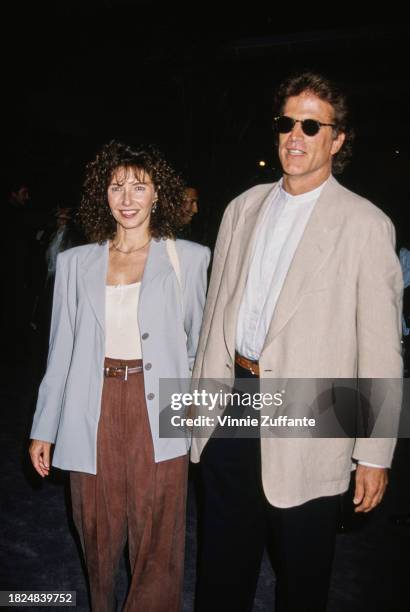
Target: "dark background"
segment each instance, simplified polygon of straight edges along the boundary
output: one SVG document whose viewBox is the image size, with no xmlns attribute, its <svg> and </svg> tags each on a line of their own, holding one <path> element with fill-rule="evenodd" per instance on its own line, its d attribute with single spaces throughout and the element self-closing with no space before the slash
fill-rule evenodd
<svg viewBox="0 0 410 612">
<path fill-rule="evenodd" d="M 409 164 L 409 102 L 410 84 L 406 65 L 408 34 L 400 19 L 386 23 L 386 15 L 361 21 L 348 16 L 326 20 L 319 18 L 327 12 L 344 12 L 335 4 L 326 11 L 312 5 L 307 16 L 300 14 L 294 5 L 281 15 L 273 2 L 269 9 L 257 2 L 243 6 L 227 3 L 187 4 L 115 0 L 17 3 L 11 11 L 2 7 L 3 143 L 6 175 L 24 175 L 32 188 L 33 204 L 41 214 L 59 204 L 78 205 L 85 162 L 91 159 L 100 145 L 113 137 L 134 143 L 154 142 L 190 183 L 199 187 L 204 240 L 212 244 L 223 209 L 232 197 L 257 182 L 269 182 L 280 175 L 274 155 L 271 125 L 273 92 L 279 81 L 291 71 L 311 68 L 339 81 L 350 95 L 356 137 L 353 161 L 340 180 L 347 186 L 371 199 L 391 216 L 397 227 L 399 245 L 410 242 L 405 225 L 409 194 L 407 175 Z M 257 165 L 260 159 L 267 161 L 264 170 Z"/>
</svg>

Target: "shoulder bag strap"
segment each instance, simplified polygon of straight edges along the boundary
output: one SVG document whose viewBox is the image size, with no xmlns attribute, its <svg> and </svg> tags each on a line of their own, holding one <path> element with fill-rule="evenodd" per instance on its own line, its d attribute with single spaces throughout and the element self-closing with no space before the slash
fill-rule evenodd
<svg viewBox="0 0 410 612">
<path fill-rule="evenodd" d="M 180 263 L 176 247 L 176 241 L 171 239 L 166 239 L 166 246 L 168 255 L 177 278 L 180 290 L 181 302 L 183 321 L 185 320 L 184 306 L 183 299 L 183 294 L 182 279 L 181 272 Z M 186 331 L 185 335 L 186 337 Z"/>
</svg>

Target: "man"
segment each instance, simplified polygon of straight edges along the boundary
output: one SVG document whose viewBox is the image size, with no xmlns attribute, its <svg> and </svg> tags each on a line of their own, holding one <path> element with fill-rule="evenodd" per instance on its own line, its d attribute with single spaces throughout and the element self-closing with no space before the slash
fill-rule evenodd
<svg viewBox="0 0 410 612">
<path fill-rule="evenodd" d="M 59 253 L 73 247 L 85 244 L 86 240 L 76 222 L 74 209 L 62 203 L 52 212 L 52 218 L 43 228 L 38 231 L 36 236 L 42 262 L 37 281 L 35 306 L 32 313 L 30 325 L 36 332 L 35 362 L 32 369 L 43 376 L 45 371 L 48 348 L 53 296 L 57 257 Z"/>
<path fill-rule="evenodd" d="M 215 248 L 213 268 L 193 378 L 198 379 L 235 379 L 250 377 L 263 383 L 267 378 L 400 378 L 402 374 L 400 331 L 402 276 L 394 248 L 394 230 L 391 221 L 374 205 L 341 186 L 331 174 L 341 171 L 350 151 L 351 133 L 347 123 L 346 99 L 331 82 L 319 75 L 305 73 L 284 81 L 278 90 L 275 126 L 284 178 L 274 185 L 259 185 L 238 196 L 226 209 Z M 381 501 L 387 484 L 387 471 L 392 459 L 394 440 L 386 438 L 297 438 L 225 439 L 195 430 L 191 460 L 201 463 L 204 494 L 197 602 L 197 612 L 251 612 L 265 542 L 272 541 L 276 586 L 276 612 L 320 612 L 326 609 L 341 494 L 348 489 L 352 463 L 357 464 L 354 500 L 357 512 L 368 512 Z"/>
<path fill-rule="evenodd" d="M 23 209 L 26 205 L 30 198 L 29 190 L 27 186 L 24 182 L 20 181 L 15 183 L 10 189 L 9 198 L 9 203 L 11 207 L 19 209 Z"/>
<path fill-rule="evenodd" d="M 0 320 L 3 342 L 5 341 L 5 352 L 12 356 L 13 360 L 21 358 L 27 351 L 27 342 L 29 319 L 33 302 L 33 250 L 35 226 L 35 214 L 31 206 L 30 191 L 25 181 L 11 179 L 7 189 L 7 203 L 5 211 L 7 217 L 8 229 L 4 233 L 4 243 L 8 263 L 4 270 L 3 281 L 5 290 L 4 295 L 0 308 Z"/>
<path fill-rule="evenodd" d="M 185 196 L 183 208 L 184 212 L 184 225 L 189 225 L 191 222 L 194 215 L 198 213 L 198 205 L 199 199 L 198 190 L 194 187 L 186 187 L 185 192 Z"/>
</svg>

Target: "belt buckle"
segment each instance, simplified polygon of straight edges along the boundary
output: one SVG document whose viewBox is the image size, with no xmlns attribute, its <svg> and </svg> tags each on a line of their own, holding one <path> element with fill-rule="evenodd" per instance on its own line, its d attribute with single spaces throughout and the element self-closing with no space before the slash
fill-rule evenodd
<svg viewBox="0 0 410 612">
<path fill-rule="evenodd" d="M 126 366 L 109 366 L 104 368 L 105 377 L 109 377 L 110 375 L 110 370 L 112 371 L 112 375 L 113 377 L 117 377 L 121 375 L 123 372 L 124 376 L 124 380 L 127 381 L 128 379 L 128 365 L 124 365 Z"/>
<path fill-rule="evenodd" d="M 127 365 L 125 366 L 117 366 L 114 368 L 115 372 L 114 376 L 117 377 L 117 375 L 122 378 L 123 375 L 124 377 L 124 381 L 127 381 L 128 377 L 128 367 Z"/>
</svg>

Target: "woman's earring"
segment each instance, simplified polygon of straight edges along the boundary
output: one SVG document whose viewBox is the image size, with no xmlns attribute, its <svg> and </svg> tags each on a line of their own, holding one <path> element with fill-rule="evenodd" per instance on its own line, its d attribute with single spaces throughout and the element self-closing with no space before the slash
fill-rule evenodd
<svg viewBox="0 0 410 612">
<path fill-rule="evenodd" d="M 157 208 L 157 202 L 158 198 L 157 198 L 153 201 L 153 205 L 151 211 L 153 213 L 155 213 Z"/>
</svg>

